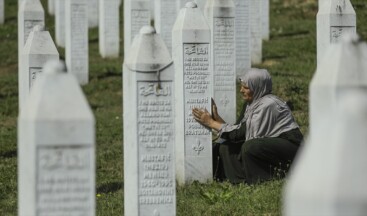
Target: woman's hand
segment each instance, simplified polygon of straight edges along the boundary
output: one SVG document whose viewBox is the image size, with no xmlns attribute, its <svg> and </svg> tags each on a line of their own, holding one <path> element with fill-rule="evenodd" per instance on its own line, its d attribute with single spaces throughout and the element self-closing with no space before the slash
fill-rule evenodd
<svg viewBox="0 0 367 216">
<path fill-rule="evenodd" d="M 209 112 L 205 109 L 194 108 L 192 111 L 193 116 L 196 121 L 203 125 L 212 129 L 219 130 L 221 127 L 221 123 L 217 121 L 214 120 Z"/>
<path fill-rule="evenodd" d="M 213 115 L 212 113 L 212 118 L 216 121 L 217 121 L 221 123 L 225 123 L 225 122 L 218 113 L 216 104 L 213 98 L 211 100 L 212 111 Z"/>
</svg>

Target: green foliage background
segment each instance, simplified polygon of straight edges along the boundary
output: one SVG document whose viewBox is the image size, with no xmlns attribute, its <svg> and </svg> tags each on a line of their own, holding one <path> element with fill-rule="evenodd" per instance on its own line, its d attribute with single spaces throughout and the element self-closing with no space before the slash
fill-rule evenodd
<svg viewBox="0 0 367 216">
<path fill-rule="evenodd" d="M 316 0 L 271 0 L 271 40 L 263 43 L 263 56 L 264 62 L 256 67 L 268 68 L 273 78 L 274 93 L 285 100 L 292 102 L 294 109 L 293 113 L 303 132 L 307 135 L 308 127 L 308 86 L 316 67 L 315 61 L 316 53 L 316 22 L 317 4 Z M 123 58 L 103 60 L 98 53 L 98 29 L 91 29 L 89 34 L 90 54 L 90 83 L 83 87 L 97 120 L 97 170 L 96 174 L 97 180 L 97 215 L 123 215 L 123 197 L 122 118 L 122 88 L 121 71 Z M 5 0 L 6 10 L 6 25 L 0 25 L 0 215 L 17 215 L 17 132 L 18 98 L 17 73 L 18 69 L 17 50 L 17 0 Z M 194 183 L 188 186 L 177 188 L 177 215 L 281 215 L 281 205 L 282 189 L 285 182 L 281 180 L 275 180 L 260 185 L 250 186 L 241 184 L 233 185 L 226 183 L 212 183 L 204 184 Z M 351 0 L 357 14 L 357 30 L 363 40 L 367 40 L 367 2 L 363 0 Z M 46 20 L 48 29 L 54 37 L 54 18 L 47 15 Z M 64 57 L 64 50 L 59 48 L 60 55 Z M 46 9 L 47 0 L 42 0 L 43 5 Z M 123 23 L 121 14 L 121 34 L 122 35 Z M 238 106 L 243 105 L 239 96 Z M 121 49 L 123 43 L 121 39 Z"/>
</svg>

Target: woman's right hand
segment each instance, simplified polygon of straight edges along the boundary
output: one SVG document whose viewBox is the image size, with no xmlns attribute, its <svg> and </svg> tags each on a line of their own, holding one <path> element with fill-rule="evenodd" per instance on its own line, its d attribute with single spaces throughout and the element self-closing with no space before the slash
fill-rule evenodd
<svg viewBox="0 0 367 216">
<path fill-rule="evenodd" d="M 220 122 L 221 123 L 225 123 L 225 122 L 218 113 L 216 104 L 213 98 L 211 99 L 212 113 L 212 118 L 216 121 Z"/>
</svg>

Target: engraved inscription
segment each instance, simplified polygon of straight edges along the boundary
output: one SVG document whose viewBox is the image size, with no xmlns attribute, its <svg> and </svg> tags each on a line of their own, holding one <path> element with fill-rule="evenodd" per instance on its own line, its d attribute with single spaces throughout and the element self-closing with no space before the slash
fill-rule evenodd
<svg viewBox="0 0 367 216">
<path fill-rule="evenodd" d="M 72 31 L 71 38 L 71 52 L 72 56 L 71 61 L 72 59 L 71 70 L 75 73 L 87 73 L 88 55 L 88 48 L 87 50 L 88 43 L 87 38 L 88 40 L 88 30 L 86 21 L 87 12 L 87 8 L 85 4 L 81 4 L 71 3 L 71 33 Z"/>
<path fill-rule="evenodd" d="M 132 10 L 131 13 L 131 41 L 133 41 L 134 37 L 138 34 L 140 30 L 143 26 L 151 24 L 150 23 L 150 14 L 149 10 Z"/>
<path fill-rule="evenodd" d="M 250 54 L 250 4 L 249 6 L 250 1 L 236 0 L 236 64 L 237 70 L 243 71 L 250 68 L 251 66 L 250 61 L 251 63 Z"/>
<path fill-rule="evenodd" d="M 39 75 L 42 71 L 42 68 L 38 67 L 32 67 L 30 68 L 29 69 L 29 89 L 31 89 L 34 83 Z"/>
<path fill-rule="evenodd" d="M 58 147 L 42 147 L 37 149 L 37 180 L 36 184 L 37 200 L 37 215 L 43 216 L 50 215 L 90 215 L 93 210 L 94 194 L 94 181 L 91 177 L 94 171 L 92 168 L 92 148 L 79 146 L 78 147 L 60 146 Z"/>
<path fill-rule="evenodd" d="M 174 155 L 174 143 L 173 134 L 174 128 L 173 121 L 172 82 L 146 82 L 142 81 L 138 83 L 138 130 L 139 162 L 139 210 L 141 215 L 146 215 L 147 212 L 151 213 L 157 209 L 168 208 L 173 212 L 175 203 L 175 185 L 174 162 L 173 153 Z"/>
<path fill-rule="evenodd" d="M 184 90 L 185 94 L 184 98 L 185 108 L 185 143 L 187 143 L 185 150 L 185 155 L 198 156 L 196 149 L 192 148 L 192 144 L 197 143 L 197 138 L 201 136 L 202 143 L 204 147 L 211 138 L 211 131 L 206 128 L 194 120 L 192 113 L 192 108 L 199 108 L 206 109 L 210 112 L 211 111 L 210 104 L 211 104 L 212 78 L 210 71 L 209 52 L 209 44 L 184 44 L 184 60 L 183 64 L 184 70 Z M 208 154 L 207 149 L 202 149 L 203 155 Z"/>
<path fill-rule="evenodd" d="M 40 20 L 25 20 L 24 23 L 24 44 L 25 44 L 27 39 L 29 35 L 33 29 L 34 26 L 39 25 L 43 25 L 44 23 L 44 21 Z"/>
<path fill-rule="evenodd" d="M 341 40 L 342 36 L 348 34 L 348 33 L 352 33 L 355 34 L 356 32 L 356 28 L 352 26 L 348 27 L 344 26 L 332 26 L 331 29 L 331 43 L 337 43 Z"/>
<path fill-rule="evenodd" d="M 162 38 L 166 43 L 168 50 L 171 51 L 172 41 L 172 29 L 177 16 L 177 1 L 167 0 L 161 3 L 161 26 L 160 24 L 161 29 L 160 33 L 162 37 Z"/>
</svg>

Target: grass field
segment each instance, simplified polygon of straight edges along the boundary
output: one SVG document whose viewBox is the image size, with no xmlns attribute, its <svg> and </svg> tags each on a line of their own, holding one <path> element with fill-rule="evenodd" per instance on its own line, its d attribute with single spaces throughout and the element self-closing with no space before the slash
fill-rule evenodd
<svg viewBox="0 0 367 216">
<path fill-rule="evenodd" d="M 273 79 L 274 93 L 284 99 L 293 103 L 294 109 L 293 113 L 303 132 L 307 135 L 308 127 L 308 86 L 316 67 L 315 61 L 316 55 L 316 24 L 317 2 L 313 0 L 271 0 L 271 40 L 264 43 L 263 57 L 264 63 L 256 66 L 269 69 Z M 123 186 L 122 111 L 122 90 L 121 71 L 122 59 L 108 60 L 101 59 L 98 53 L 98 29 L 91 29 L 89 37 L 90 51 L 90 83 L 83 88 L 96 117 L 97 121 L 96 129 L 97 133 L 97 170 L 96 174 L 97 182 L 97 215 L 123 215 Z M 17 211 L 17 140 L 18 92 L 17 79 L 18 64 L 17 55 L 17 0 L 5 0 L 6 8 L 6 24 L 0 26 L 0 215 L 16 215 Z M 226 183 L 194 184 L 177 188 L 177 215 L 226 215 L 230 216 L 239 215 L 281 215 L 281 195 L 285 180 L 276 180 L 259 185 L 252 186 L 244 185 L 233 185 Z M 367 2 L 363 0 L 351 0 L 357 13 L 357 30 L 363 40 L 367 40 Z M 48 29 L 54 37 L 54 18 L 47 15 L 46 20 Z M 64 50 L 59 48 L 60 55 L 64 57 Z M 41 0 L 45 7 L 47 0 Z M 239 106 L 243 103 L 239 100 Z"/>
</svg>

